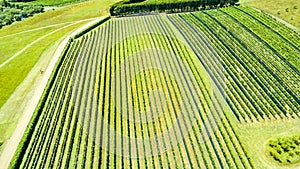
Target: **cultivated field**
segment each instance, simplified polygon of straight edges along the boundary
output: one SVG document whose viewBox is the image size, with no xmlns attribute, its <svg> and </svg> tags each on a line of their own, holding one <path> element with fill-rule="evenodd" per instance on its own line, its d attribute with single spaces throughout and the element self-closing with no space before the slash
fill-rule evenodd
<svg viewBox="0 0 300 169">
<path fill-rule="evenodd" d="M 13 24 L 0 29 L 0 114 L 0 146 L 0 153 L 6 144 L 6 142 L 11 136 L 17 124 L 19 119 L 23 114 L 24 109 L 29 106 L 32 96 L 44 75 L 44 72 L 48 66 L 52 58 L 54 53 L 62 40 L 75 30 L 89 22 L 99 19 L 102 16 L 108 15 L 109 11 L 108 10 L 110 5 L 116 2 L 115 0 L 92 0 L 90 1 L 61 7 L 55 10 L 46 12 Z"/>
<path fill-rule="evenodd" d="M 26 132 L 11 165 L 12 168 L 100 168 L 254 168 L 269 168 L 280 167 L 275 164 L 252 160 L 253 155 L 252 148 L 244 144 L 237 126 L 257 125 L 273 122 L 282 122 L 299 118 L 300 102 L 299 64 L 300 60 L 300 36 L 265 15 L 247 7 L 239 7 L 180 14 L 144 16 L 112 19 L 81 37 L 70 42 L 55 71 Z"/>
</svg>

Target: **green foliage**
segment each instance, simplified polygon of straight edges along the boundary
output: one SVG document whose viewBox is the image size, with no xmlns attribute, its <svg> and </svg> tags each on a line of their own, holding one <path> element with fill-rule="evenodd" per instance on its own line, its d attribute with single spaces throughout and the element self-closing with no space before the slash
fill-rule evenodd
<svg viewBox="0 0 300 169">
<path fill-rule="evenodd" d="M 117 3 L 111 7 L 110 12 L 112 16 L 122 16 L 139 13 L 158 12 L 177 12 L 192 11 L 196 11 L 202 8 L 203 9 L 213 8 L 227 6 L 232 5 L 239 0 L 208 0 L 204 1 L 200 0 L 169 0 L 165 1 L 161 0 L 149 0 L 144 2 L 138 3 L 130 3 L 133 1 L 128 0 L 124 0 L 124 1 Z"/>
<path fill-rule="evenodd" d="M 268 154 L 277 162 L 283 164 L 295 164 L 300 162 L 300 135 L 296 135 L 294 136 L 279 138 L 278 138 L 274 140 L 270 140 L 267 145 L 268 149 Z"/>
<path fill-rule="evenodd" d="M 25 18 L 32 16 L 37 13 L 40 13 L 44 11 L 44 9 L 42 5 L 20 4 L 12 3 L 11 3 L 4 1 L 0 3 L 0 28 L 2 28 L 4 26 L 12 24 L 13 22 L 20 21 Z"/>
</svg>

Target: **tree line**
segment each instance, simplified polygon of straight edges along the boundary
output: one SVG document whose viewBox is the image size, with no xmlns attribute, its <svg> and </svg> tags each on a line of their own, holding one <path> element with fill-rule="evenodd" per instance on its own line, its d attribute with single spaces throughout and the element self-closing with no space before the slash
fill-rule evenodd
<svg viewBox="0 0 300 169">
<path fill-rule="evenodd" d="M 12 3 L 5 0 L 1 1 L 0 2 L 0 29 L 4 26 L 12 24 L 14 22 L 23 20 L 25 18 L 32 16 L 37 13 L 40 13 L 44 11 L 44 7 L 41 5 L 22 4 Z"/>
<path fill-rule="evenodd" d="M 203 9 L 207 9 L 220 7 L 234 5 L 239 0 L 180 0 L 182 1 L 176 0 L 169 0 L 153 1 L 149 0 L 145 2 L 141 2 L 145 0 L 126 0 L 119 2 L 111 6 L 110 11 L 111 16 L 123 16 L 140 13 L 159 12 L 166 12 L 171 13 L 178 12 L 195 11 Z"/>
</svg>

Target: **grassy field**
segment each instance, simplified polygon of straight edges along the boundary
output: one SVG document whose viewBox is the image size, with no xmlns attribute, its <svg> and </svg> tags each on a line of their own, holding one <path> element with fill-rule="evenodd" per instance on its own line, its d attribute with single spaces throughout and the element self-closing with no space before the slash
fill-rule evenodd
<svg viewBox="0 0 300 169">
<path fill-rule="evenodd" d="M 288 22 L 295 26 L 300 27 L 300 1 L 298 0 L 241 0 L 240 2 L 243 4 L 257 8 L 267 12 Z"/>
<path fill-rule="evenodd" d="M 0 141 L 4 141 L 9 138 L 18 119 L 22 112 L 22 105 L 26 100 L 31 98 L 26 97 L 28 93 L 22 93 L 16 94 L 14 98 L 10 97 L 16 89 L 23 81 L 38 61 L 43 60 L 50 60 L 51 56 L 42 54 L 48 49 L 55 50 L 54 44 L 58 45 L 57 41 L 61 40 L 65 36 L 87 22 L 83 20 L 101 16 L 109 14 L 108 13 L 109 6 L 115 2 L 114 0 L 92 0 L 90 1 L 63 7 L 56 10 L 37 15 L 33 17 L 4 28 L 0 30 L 0 87 L 1 85 L 0 92 Z M 33 79 L 42 76 L 39 70 L 43 70 L 48 65 L 45 65 L 34 71 Z M 27 85 L 28 88 L 31 88 L 35 81 L 30 81 L 31 85 Z M 49 50 L 46 52 L 51 53 Z"/>
</svg>

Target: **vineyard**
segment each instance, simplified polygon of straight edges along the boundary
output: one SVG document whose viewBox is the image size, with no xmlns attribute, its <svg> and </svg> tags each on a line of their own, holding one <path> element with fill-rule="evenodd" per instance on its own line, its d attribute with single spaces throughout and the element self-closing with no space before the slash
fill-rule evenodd
<svg viewBox="0 0 300 169">
<path fill-rule="evenodd" d="M 232 7 L 223 9 L 189 13 L 118 18 L 111 19 L 83 36 L 70 41 L 55 70 L 52 77 L 11 164 L 11 168 L 240 168 L 256 168 L 248 153 L 249 147 L 245 147 L 236 130 L 236 124 L 248 124 L 287 119 L 297 119 L 300 115 L 300 73 L 300 36 L 296 33 L 255 10 L 247 7 Z"/>
</svg>

